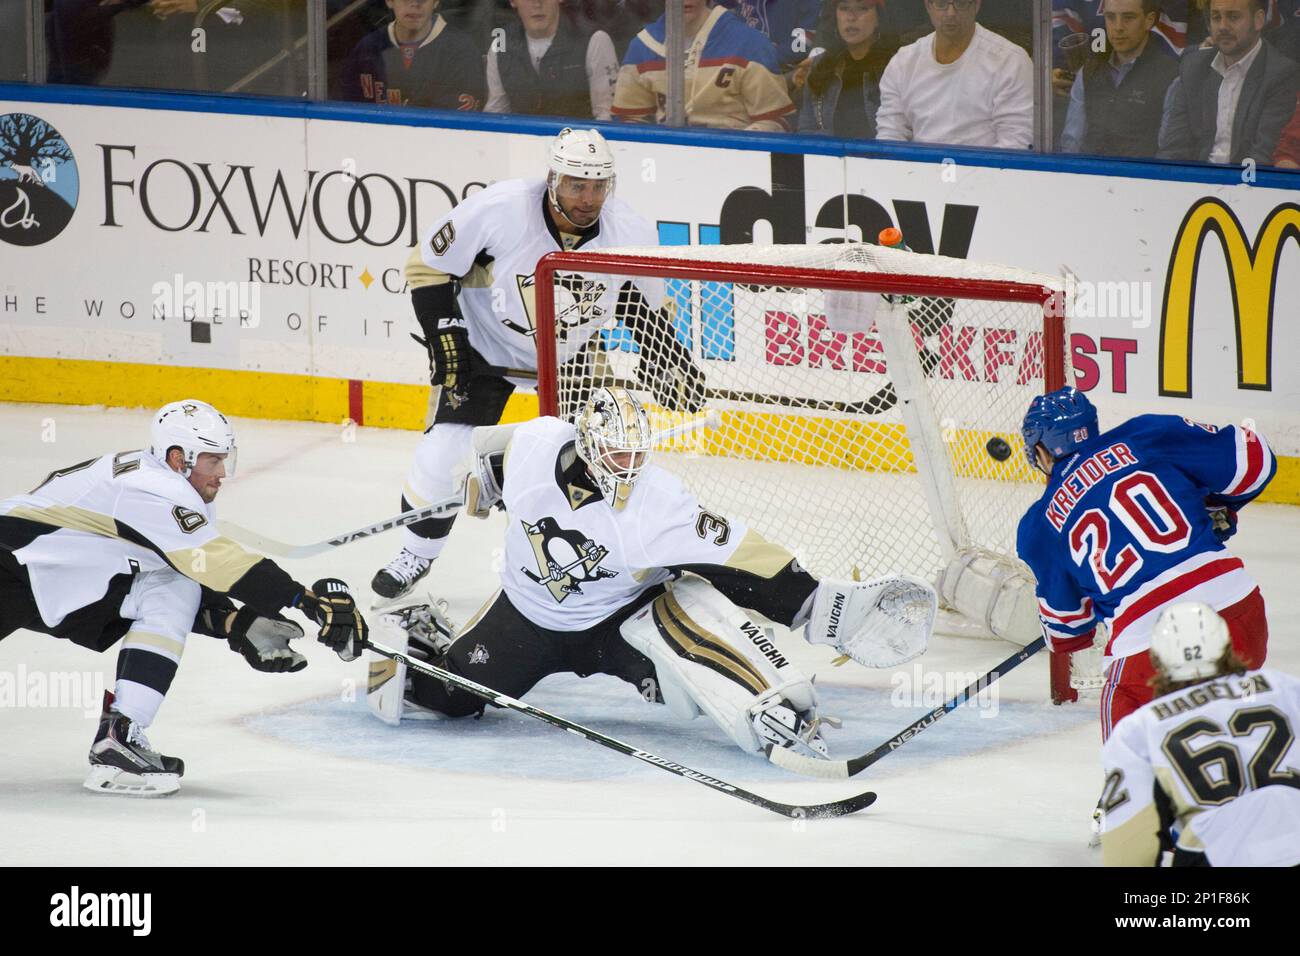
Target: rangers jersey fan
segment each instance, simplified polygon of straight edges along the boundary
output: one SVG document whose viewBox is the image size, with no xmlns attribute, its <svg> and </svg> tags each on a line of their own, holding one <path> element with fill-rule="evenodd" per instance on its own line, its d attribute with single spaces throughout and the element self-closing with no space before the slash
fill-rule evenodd
<svg viewBox="0 0 1300 956">
<path fill-rule="evenodd" d="M 655 246 L 658 240 L 648 223 L 613 195 L 606 199 L 596 224 L 580 233 L 561 233 L 547 213 L 547 183 L 543 180 L 513 180 L 497 183 L 469 197 L 429 230 L 405 270 L 413 289 L 457 280 L 460 286 L 457 301 L 463 313 L 471 346 L 491 365 L 506 368 L 536 369 L 534 272 L 538 260 L 548 252 L 579 248 L 597 249 L 621 246 Z M 567 341 L 562 328 L 559 335 L 560 361 L 570 356 L 613 313 L 619 290 L 602 281 L 575 280 L 573 286 L 562 291 L 556 318 L 576 334 Z M 636 282 L 653 310 L 663 305 L 663 281 L 641 279 Z"/>
<path fill-rule="evenodd" d="M 818 586 L 816 580 L 800 569 L 788 552 L 746 528 L 744 524 L 704 510 L 673 474 L 652 464 L 645 465 L 624 508 L 612 509 L 589 477 L 575 447 L 576 427 L 558 419 L 544 418 L 516 427 L 510 442 L 503 499 L 511 520 L 507 530 L 503 590 L 518 612 L 542 627 L 558 631 L 584 631 L 634 602 L 639 595 L 673 577 L 669 569 L 694 571 L 742 605 L 788 625 L 793 623 Z"/>
<path fill-rule="evenodd" d="M 1145 651 L 1159 609 L 1172 601 L 1198 600 L 1220 610 L 1240 602 L 1257 589 L 1241 560 L 1227 552 L 1222 541 L 1235 530 L 1236 511 L 1259 495 L 1276 471 L 1275 459 L 1264 437 L 1243 426 L 1213 427 L 1176 416 L 1145 415 L 1082 442 L 1066 457 L 1058 457 L 1041 500 L 1031 507 L 1018 526 L 1017 550 L 1037 577 L 1040 615 L 1049 644 L 1059 645 L 1090 635 L 1099 622 L 1109 627 L 1108 657 L 1123 658 Z"/>
</svg>

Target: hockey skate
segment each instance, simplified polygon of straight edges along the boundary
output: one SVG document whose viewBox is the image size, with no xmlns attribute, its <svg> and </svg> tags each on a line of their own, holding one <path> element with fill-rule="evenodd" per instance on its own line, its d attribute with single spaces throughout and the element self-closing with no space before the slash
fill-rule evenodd
<svg viewBox="0 0 1300 956">
<path fill-rule="evenodd" d="M 95 792 L 147 797 L 164 796 L 179 791 L 179 779 L 184 773 L 183 760 L 154 751 L 139 725 L 126 716 L 112 710 L 113 694 L 106 693 L 98 732 L 89 754 L 91 769 L 82 786 Z"/>
<path fill-rule="evenodd" d="M 386 630 L 386 641 L 393 649 L 417 659 L 437 663 L 446 652 L 455 638 L 455 627 L 446 615 L 446 602 L 439 601 L 434 604 L 417 604 L 390 611 L 380 616 L 380 625 Z M 367 705 L 372 713 L 387 723 L 398 725 L 403 717 L 417 716 L 428 711 L 409 698 L 411 687 L 406 664 L 372 652 L 367 652 L 368 666 Z"/>
<path fill-rule="evenodd" d="M 373 606 L 377 608 L 399 600 L 408 595 L 414 587 L 428 572 L 434 560 L 421 557 L 404 548 L 386 567 L 376 573 L 371 582 L 371 587 L 378 599 Z"/>
<path fill-rule="evenodd" d="M 817 717 L 810 717 L 809 712 L 797 712 L 785 698 L 761 704 L 752 711 L 754 727 L 761 741 L 768 745 L 780 748 L 789 748 L 804 756 L 821 759 L 829 759 L 828 747 L 820 732 L 823 722 L 835 727 L 836 723 Z"/>
</svg>

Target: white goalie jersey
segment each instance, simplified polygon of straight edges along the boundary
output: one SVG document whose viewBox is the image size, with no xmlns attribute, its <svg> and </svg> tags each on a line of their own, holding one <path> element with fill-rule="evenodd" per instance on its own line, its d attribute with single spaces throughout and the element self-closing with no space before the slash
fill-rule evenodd
<svg viewBox="0 0 1300 956">
<path fill-rule="evenodd" d="M 538 260 L 546 253 L 576 248 L 595 250 L 623 246 L 657 246 L 654 229 L 627 204 L 612 196 L 605 200 L 597 226 L 579 238 L 557 231 L 546 212 L 546 183 L 542 180 L 510 180 L 496 183 L 465 199 L 425 234 L 406 274 L 412 287 L 446 280 L 448 276 L 461 280 L 459 303 L 465 318 L 471 345 L 491 365 L 532 370 L 536 368 L 535 329 L 536 317 L 534 275 Z M 620 283 L 608 277 L 594 279 L 575 276 L 567 285 L 561 278 L 557 302 L 559 361 L 564 361 L 613 317 Z M 662 279 L 631 279 L 653 309 L 661 308 L 664 296 Z"/>
<path fill-rule="evenodd" d="M 572 425 L 555 418 L 541 418 L 515 427 L 506 457 L 503 498 L 509 518 L 501 578 L 504 591 L 515 608 L 537 626 L 556 631 L 581 631 L 596 625 L 673 575 L 669 569 L 687 569 L 704 577 L 735 602 L 790 626 L 815 590 L 818 582 L 796 565 L 791 554 L 739 523 L 703 509 L 674 475 L 652 464 L 645 466 L 624 509 L 615 512 L 586 477 L 586 469 L 574 450 L 576 431 Z"/>
<path fill-rule="evenodd" d="M 1216 866 L 1294 866 L 1300 863 L 1300 752 L 1294 733 L 1300 725 L 1300 680 L 1268 668 L 1194 684 L 1152 701 L 1118 723 L 1102 751 L 1107 777 L 1101 801 L 1103 854 L 1106 865 L 1154 866 L 1166 849 L 1174 851 L 1174 865 L 1203 859 Z"/>
</svg>

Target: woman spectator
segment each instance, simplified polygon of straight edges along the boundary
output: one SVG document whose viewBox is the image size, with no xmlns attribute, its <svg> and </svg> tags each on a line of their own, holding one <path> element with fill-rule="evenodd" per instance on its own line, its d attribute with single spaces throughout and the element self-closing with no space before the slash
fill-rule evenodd
<svg viewBox="0 0 1300 956">
<path fill-rule="evenodd" d="M 872 53 L 880 32 L 880 12 L 885 0 L 831 0 L 835 13 L 835 30 L 826 40 L 824 53 L 814 59 L 806 80 L 798 126 L 800 132 L 820 133 L 845 138 L 870 139 L 876 137 L 876 114 L 880 101 L 879 80 L 884 68 L 884 58 Z"/>
</svg>

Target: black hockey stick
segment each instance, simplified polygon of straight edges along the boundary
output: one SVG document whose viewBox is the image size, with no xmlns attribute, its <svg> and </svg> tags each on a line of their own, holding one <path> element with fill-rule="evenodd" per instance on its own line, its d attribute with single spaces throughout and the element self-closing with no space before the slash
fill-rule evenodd
<svg viewBox="0 0 1300 956">
<path fill-rule="evenodd" d="M 589 741 L 632 757 L 658 768 L 787 817 L 814 819 L 843 816 L 862 810 L 876 801 L 875 792 L 865 792 L 830 803 L 811 805 L 791 805 L 770 800 L 698 771 L 623 742 L 521 701 L 448 671 L 441 669 L 380 644 L 367 641 L 366 648 L 428 676 L 435 678 L 498 706 L 519 712 L 580 736 Z"/>
<path fill-rule="evenodd" d="M 275 557 L 295 559 L 313 556 L 366 537 L 404 526 L 432 517 L 440 517 L 452 513 L 464 503 L 460 494 L 405 512 L 355 530 L 337 535 L 324 541 L 311 544 L 295 545 L 279 541 L 231 522 L 219 520 L 218 527 L 223 534 L 250 548 Z"/>
<path fill-rule="evenodd" d="M 768 748 L 768 758 L 774 765 L 808 776 L 841 779 L 853 776 L 895 750 L 957 708 L 1044 647 L 1045 639 L 1039 638 L 1002 662 L 941 706 L 929 712 L 896 735 L 868 752 L 848 760 L 834 761 L 814 759 L 795 754 L 783 748 Z"/>
</svg>

